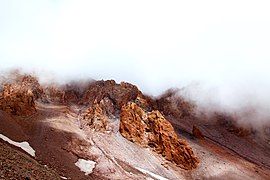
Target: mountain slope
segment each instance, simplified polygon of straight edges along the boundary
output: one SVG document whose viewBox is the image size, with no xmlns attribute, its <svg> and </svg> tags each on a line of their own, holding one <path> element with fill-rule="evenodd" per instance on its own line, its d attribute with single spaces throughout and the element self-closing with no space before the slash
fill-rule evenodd
<svg viewBox="0 0 270 180">
<path fill-rule="evenodd" d="M 50 169 L 44 169 L 45 173 L 37 173 L 30 171 L 29 176 L 33 179 L 40 179 L 52 176 L 56 178 L 81 179 L 227 179 L 268 179 L 270 172 L 266 162 L 269 157 L 267 153 L 267 146 L 254 145 L 256 152 L 265 152 L 254 154 L 252 160 L 249 154 L 242 153 L 250 146 L 241 145 L 231 148 L 228 144 L 244 143 L 247 138 L 236 137 L 229 131 L 221 125 L 214 123 L 207 127 L 201 119 L 194 114 L 192 105 L 183 99 L 170 98 L 166 95 L 157 99 L 146 96 L 135 86 L 128 83 L 118 84 L 112 80 L 108 81 L 74 82 L 60 87 L 52 84 L 40 85 L 35 77 L 27 75 L 19 75 L 15 80 L 4 85 L 0 97 L 0 133 L 15 141 L 20 142 L 27 141 L 35 151 L 35 157 L 24 156 L 36 163 L 35 167 L 42 167 L 46 166 Z M 1 150 L 0 155 L 4 160 L 5 154 L 9 153 L 13 154 L 19 150 L 15 147 L 8 145 L 7 152 Z M 82 168 L 77 167 L 79 160 L 92 162 L 91 167 L 86 165 Z M 17 169 L 16 158 L 5 164 Z M 196 136 L 191 132 L 195 125 L 202 136 Z M 226 141 L 216 137 L 221 134 L 226 137 Z M 10 179 L 13 175 L 4 174 L 4 179 Z M 92 173 L 87 174 L 81 169 L 86 169 Z M 43 171 L 42 168 L 36 168 Z"/>
</svg>

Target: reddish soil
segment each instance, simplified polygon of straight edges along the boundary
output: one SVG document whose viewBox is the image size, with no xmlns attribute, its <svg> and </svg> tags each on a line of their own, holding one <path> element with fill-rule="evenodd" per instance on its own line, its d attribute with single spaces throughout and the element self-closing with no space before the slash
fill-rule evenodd
<svg viewBox="0 0 270 180">
<path fill-rule="evenodd" d="M 42 165 L 35 160 L 18 149 L 12 146 L 1 140 L 0 141 L 0 179 L 11 179 L 15 180 L 22 179 L 28 180 L 55 179 L 55 180 L 60 179 L 60 176 L 53 170 L 43 165 Z"/>
</svg>

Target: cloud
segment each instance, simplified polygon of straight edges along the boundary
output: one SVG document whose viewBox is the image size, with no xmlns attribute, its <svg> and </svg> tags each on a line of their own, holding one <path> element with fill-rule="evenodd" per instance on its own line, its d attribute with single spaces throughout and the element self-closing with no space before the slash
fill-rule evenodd
<svg viewBox="0 0 270 180">
<path fill-rule="evenodd" d="M 97 79 L 114 79 L 118 81 L 128 81 L 138 85 L 146 93 L 158 95 L 170 87 L 180 87 L 198 83 L 202 88 L 199 99 L 231 107 L 246 101 L 259 102 L 263 105 L 269 103 L 270 75 L 268 68 L 270 60 L 270 20 L 269 1 L 263 1 L 256 2 L 247 0 L 221 2 L 217 1 L 172 1 L 168 2 L 162 1 L 75 1 L 14 1 L 10 0 L 0 2 L 0 55 L 1 69 L 13 67 L 19 67 L 30 71 L 34 70 L 41 73 L 54 74 L 60 80 L 76 77 L 81 78 L 89 77 Z"/>
</svg>

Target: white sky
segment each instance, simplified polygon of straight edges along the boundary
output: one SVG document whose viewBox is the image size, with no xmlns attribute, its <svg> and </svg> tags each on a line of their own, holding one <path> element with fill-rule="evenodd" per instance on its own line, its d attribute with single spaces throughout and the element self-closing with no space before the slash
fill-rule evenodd
<svg viewBox="0 0 270 180">
<path fill-rule="evenodd" d="M 156 1 L 139 0 L 135 1 L 88 1 L 26 0 L 22 1 L 0 0 L 0 56 L 1 68 L 20 67 L 27 69 L 33 69 L 52 72 L 65 78 L 74 77 L 84 77 L 88 76 L 97 79 L 112 79 L 128 81 L 136 84 L 147 93 L 158 94 L 170 87 L 187 85 L 191 83 L 198 82 L 203 86 L 215 89 L 224 97 L 233 97 L 232 94 L 239 90 L 248 94 L 269 94 L 270 84 L 270 1 L 249 0 L 203 1 Z"/>
</svg>

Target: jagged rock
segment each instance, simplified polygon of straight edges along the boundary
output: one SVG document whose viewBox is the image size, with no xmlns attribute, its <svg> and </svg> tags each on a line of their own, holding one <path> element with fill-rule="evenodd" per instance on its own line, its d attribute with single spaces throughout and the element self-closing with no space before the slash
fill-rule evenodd
<svg viewBox="0 0 270 180">
<path fill-rule="evenodd" d="M 1 94 L 0 95 L 0 109 L 14 115 L 18 115 L 27 116 L 34 114 L 36 112 L 35 101 L 35 100 L 39 98 L 43 92 L 43 91 L 36 78 L 29 75 L 25 75 L 25 76 L 18 77 L 17 81 L 10 84 L 6 84 L 3 86 L 3 90 Z"/>
<path fill-rule="evenodd" d="M 197 126 L 193 125 L 192 133 L 194 137 L 198 138 L 199 139 L 203 139 L 204 137 L 204 136 L 200 130 Z"/>
<path fill-rule="evenodd" d="M 108 129 L 108 118 L 106 114 L 101 107 L 99 103 L 96 102 L 98 101 L 94 101 L 94 105 L 90 107 L 84 112 L 82 116 L 83 120 L 83 126 L 90 127 L 90 128 L 95 130 L 96 131 L 104 131 Z"/>
<path fill-rule="evenodd" d="M 136 99 L 135 102 L 135 103 L 143 109 L 148 110 L 146 111 L 151 111 L 153 108 L 152 104 L 154 103 L 150 102 L 151 99 L 148 97 L 141 94 L 139 94 Z"/>
<path fill-rule="evenodd" d="M 60 90 L 60 88 L 53 85 L 51 85 L 49 86 L 44 89 L 45 93 L 45 98 L 44 96 L 43 101 L 50 102 L 59 103 L 63 103 L 64 101 L 64 91 Z"/>
<path fill-rule="evenodd" d="M 140 144 L 144 146 L 148 144 L 148 140 L 147 127 L 146 120 L 147 122 L 147 114 L 139 107 L 134 103 L 128 103 L 128 104 L 122 107 L 120 117 L 120 128 L 119 130 L 122 135 L 129 140 L 136 143 Z"/>
<path fill-rule="evenodd" d="M 140 107 L 136 104 L 131 102 L 126 105 L 122 107 L 121 111 L 120 122 L 120 132 L 123 136 L 129 140 L 144 146 L 147 145 L 151 147 L 158 153 L 162 154 L 166 159 L 176 163 L 176 164 L 185 169 L 193 169 L 197 167 L 198 161 L 194 154 L 192 150 L 184 140 L 179 139 L 172 126 L 162 115 L 158 110 L 147 113 Z"/>
<path fill-rule="evenodd" d="M 105 114 L 109 117 L 113 117 L 116 112 L 116 110 L 114 105 L 112 101 L 107 97 L 106 97 L 102 99 L 99 104 Z"/>
<path fill-rule="evenodd" d="M 68 83 L 60 85 L 55 83 L 46 84 L 44 89 L 44 97 L 42 100 L 45 102 L 52 102 L 58 104 L 63 104 L 67 105 L 74 104 L 78 104 L 87 89 L 87 88 L 90 83 L 89 81 L 72 81 Z"/>
<path fill-rule="evenodd" d="M 74 104 L 78 103 L 79 99 L 79 97 L 78 92 L 72 89 L 66 89 L 62 87 L 60 87 L 53 85 L 51 85 L 45 88 L 45 98 L 43 98 L 43 100 L 56 103 L 65 104 Z"/>
<path fill-rule="evenodd" d="M 33 93 L 34 97 L 35 100 L 41 97 L 43 93 L 43 89 L 41 85 L 39 83 L 37 78 L 33 76 L 29 75 L 25 75 L 20 78 L 22 79 L 18 79 L 19 83 L 20 81 L 22 82 L 18 84 L 21 86 L 29 90 Z"/>
<path fill-rule="evenodd" d="M 117 84 L 116 82 L 112 80 L 105 81 L 101 80 L 103 81 L 97 81 L 90 84 L 87 90 L 84 94 L 80 102 L 80 104 L 88 105 L 92 105 L 96 99 L 98 103 L 99 102 L 106 97 L 114 104 L 116 109 L 120 109 L 123 105 L 130 101 L 132 101 L 136 99 L 139 93 L 140 94 L 141 93 L 136 86 L 132 85 L 131 84 L 122 82 L 121 84 Z"/>
<path fill-rule="evenodd" d="M 66 90 L 68 91 L 64 91 L 63 98 L 62 102 L 63 101 L 65 103 L 77 103 L 79 99 L 78 94 L 77 95 L 76 91 L 70 90 Z"/>
</svg>

